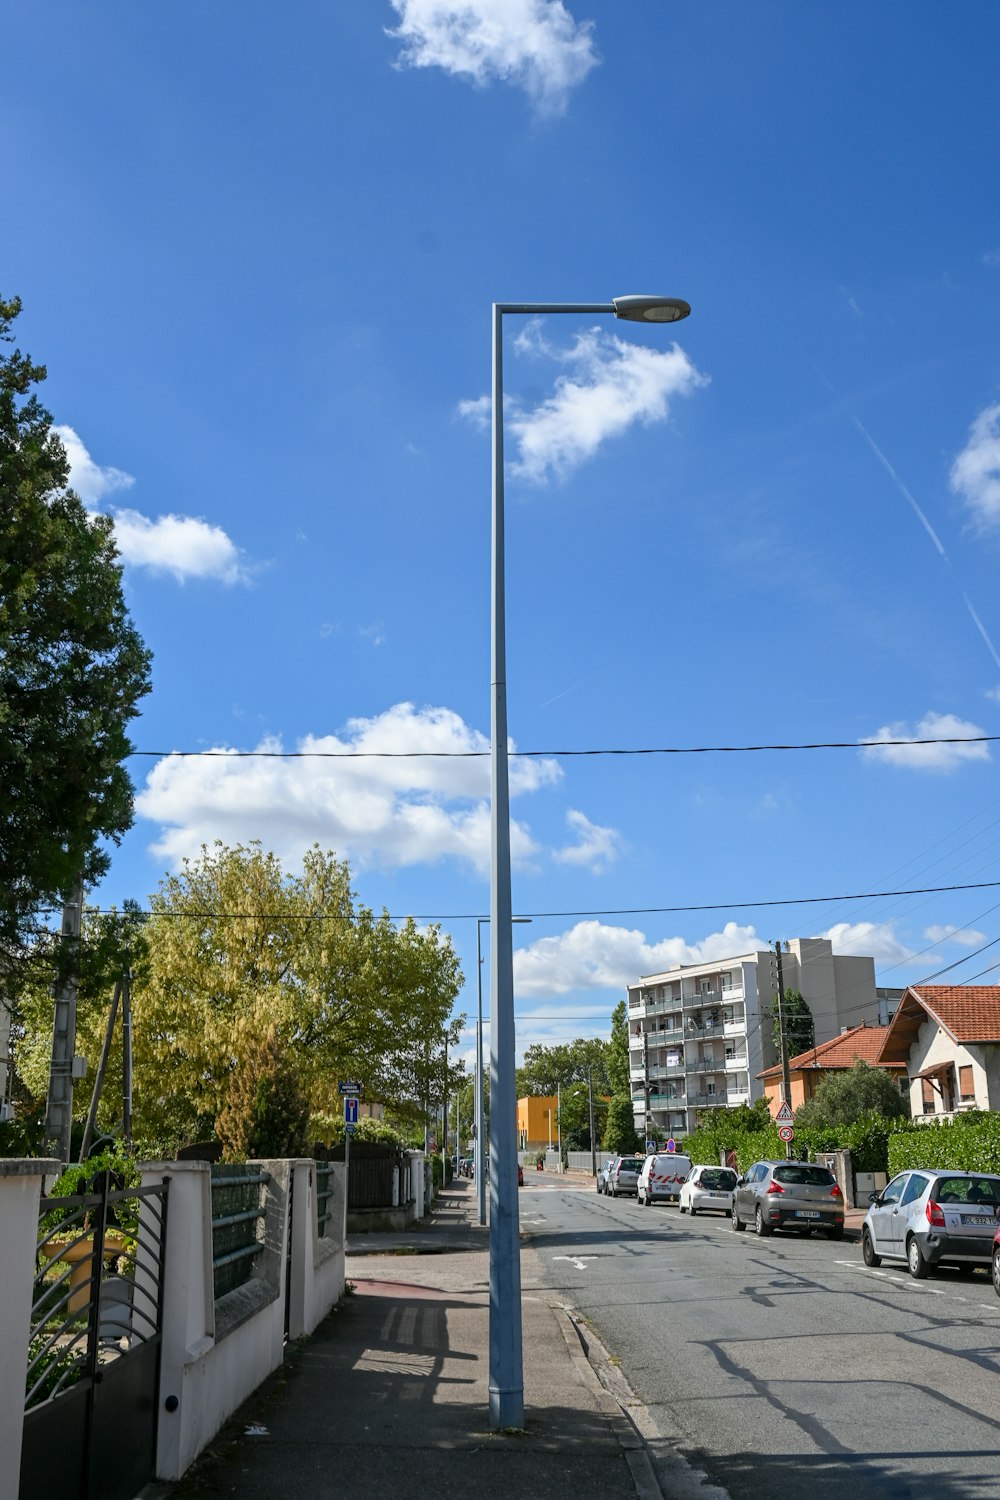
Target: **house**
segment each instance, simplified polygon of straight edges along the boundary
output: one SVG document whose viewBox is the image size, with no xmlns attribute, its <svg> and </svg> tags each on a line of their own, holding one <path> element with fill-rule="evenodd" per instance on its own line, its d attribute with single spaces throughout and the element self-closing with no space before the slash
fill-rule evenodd
<svg viewBox="0 0 1000 1500">
<path fill-rule="evenodd" d="M 941 1120 L 966 1109 L 1000 1109 L 1000 985 L 918 985 L 907 988 L 888 1028 L 879 1055 L 879 1063 L 905 1064 L 910 1082 L 911 1114 L 919 1121 Z"/>
<path fill-rule="evenodd" d="M 674 968 L 644 977 L 628 986 L 627 1008 L 633 1111 L 638 1132 L 658 1139 L 681 1138 L 697 1125 L 700 1109 L 750 1102 L 764 1092 L 757 1075 L 773 1062 L 771 1006 L 777 985 L 775 953 L 768 948 Z M 812 1013 L 817 1044 L 836 1038 L 844 1026 L 879 1020 L 873 957 L 834 954 L 830 940 L 797 938 L 782 945 L 783 988 L 800 992 Z"/>
<path fill-rule="evenodd" d="M 558 1096 L 536 1096 L 528 1095 L 517 1100 L 517 1136 L 519 1149 L 533 1149 L 540 1150 L 554 1145 L 558 1138 L 558 1121 L 557 1116 Z"/>
<path fill-rule="evenodd" d="M 881 1066 L 894 1075 L 904 1093 L 908 1091 L 909 1081 L 905 1062 L 880 1062 L 880 1052 L 888 1031 L 888 1026 L 872 1026 L 862 1021 L 861 1025 L 845 1029 L 839 1036 L 818 1045 L 789 1060 L 790 1104 L 794 1111 L 811 1098 L 824 1078 L 835 1072 L 849 1070 L 860 1060 L 874 1066 Z M 779 1063 L 758 1074 L 773 1114 L 782 1100 L 782 1070 Z"/>
</svg>

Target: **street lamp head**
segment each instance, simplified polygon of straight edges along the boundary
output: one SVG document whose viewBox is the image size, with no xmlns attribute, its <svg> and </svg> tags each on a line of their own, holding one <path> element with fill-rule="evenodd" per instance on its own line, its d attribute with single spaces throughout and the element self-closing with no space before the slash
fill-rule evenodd
<svg viewBox="0 0 1000 1500">
<path fill-rule="evenodd" d="M 682 299 L 640 295 L 630 295 L 612 299 L 615 314 L 618 318 L 632 321 L 658 323 L 671 323 L 679 321 L 690 315 L 691 305 Z"/>
</svg>

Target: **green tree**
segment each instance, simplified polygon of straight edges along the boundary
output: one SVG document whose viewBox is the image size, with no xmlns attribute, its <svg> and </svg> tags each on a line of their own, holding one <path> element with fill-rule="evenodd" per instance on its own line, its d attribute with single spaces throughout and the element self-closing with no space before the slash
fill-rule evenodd
<svg viewBox="0 0 1000 1500">
<path fill-rule="evenodd" d="M 421 1121 L 424 1101 L 437 1105 L 445 1093 L 444 1044 L 456 1045 L 462 1021 L 449 1019 L 462 976 L 450 942 L 436 927 L 420 929 L 411 920 L 399 925 L 355 902 L 347 864 L 314 848 L 306 854 L 301 875 L 287 876 L 277 857 L 254 844 L 230 849 L 218 843 L 161 884 L 147 928 L 149 956 L 134 1006 L 137 1066 L 156 1093 L 149 1101 L 151 1120 L 190 1133 L 212 1128 L 226 1101 L 229 1077 L 244 1048 L 265 1022 L 277 1026 L 313 1108 L 331 1115 L 339 1109 L 338 1079 L 359 1078 L 366 1098 Z M 457 1083 L 461 1067 L 448 1070 Z"/>
<path fill-rule="evenodd" d="M 77 496 L 66 488 L 69 470 L 66 454 L 33 388 L 46 377 L 46 370 L 16 349 L 0 355 L 0 781 L 4 803 L 0 841 L 0 948 L 9 963 L 24 951 L 41 905 L 55 905 L 81 874 L 91 884 L 109 868 L 106 841 L 118 842 L 133 818 L 133 786 L 122 762 L 132 749 L 125 730 L 150 686 L 150 656 L 127 614 L 111 519 L 89 514 Z M 14 342 L 11 330 L 22 303 L 0 298 L 0 345 Z"/>
<path fill-rule="evenodd" d="M 611 1099 L 608 1105 L 607 1120 L 604 1137 L 604 1149 L 624 1154 L 632 1153 L 639 1148 L 639 1138 L 635 1129 L 632 1102 L 628 1095 L 616 1094 Z"/>
<path fill-rule="evenodd" d="M 626 1001 L 622 1000 L 613 1009 L 611 1021 L 611 1036 L 607 1054 L 607 1076 L 610 1089 L 614 1094 L 630 1094 L 629 1036 Z"/>
<path fill-rule="evenodd" d="M 227 1103 L 218 1117 L 216 1129 L 227 1159 L 236 1161 L 257 1158 L 299 1157 L 306 1154 L 310 1109 L 295 1063 L 282 1043 L 276 1026 L 270 1024 L 263 1033 L 250 1039 L 230 1077 Z"/>
<path fill-rule="evenodd" d="M 899 1119 L 909 1114 L 908 1107 L 893 1076 L 886 1070 L 858 1060 L 851 1069 L 830 1072 L 821 1080 L 814 1094 L 796 1113 L 796 1127 L 826 1129 L 851 1125 L 865 1115 L 876 1115 L 888 1119 Z"/>
<path fill-rule="evenodd" d="M 579 1038 L 570 1042 L 548 1046 L 536 1043 L 525 1048 L 523 1064 L 517 1071 L 517 1096 L 555 1094 L 558 1087 L 565 1087 L 575 1082 L 586 1082 L 592 1075 L 595 1091 L 609 1092 L 609 1084 L 607 1068 L 609 1046 L 601 1039 Z"/>
<path fill-rule="evenodd" d="M 787 1057 L 792 1058 L 814 1046 L 815 1038 L 813 1017 L 808 1005 L 798 991 L 786 989 L 783 1004 Z M 780 1057 L 781 1031 L 777 993 L 772 1002 L 773 1036 L 775 1049 Z"/>
</svg>

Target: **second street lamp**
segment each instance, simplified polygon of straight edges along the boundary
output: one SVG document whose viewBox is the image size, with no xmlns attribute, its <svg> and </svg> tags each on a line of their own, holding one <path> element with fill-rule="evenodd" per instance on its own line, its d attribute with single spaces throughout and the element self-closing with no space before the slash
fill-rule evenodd
<svg viewBox="0 0 1000 1500">
<path fill-rule="evenodd" d="M 669 325 L 689 315 L 690 304 L 678 298 L 632 295 L 601 303 L 494 303 L 492 314 L 492 454 L 491 811 L 490 1078 L 491 1100 L 490 1160 L 490 1315 L 489 1418 L 492 1429 L 523 1428 L 524 1417 L 518 1215 L 514 1012 L 513 1005 L 508 747 L 506 695 L 502 335 L 504 315 L 609 314 L 630 321 Z"/>
</svg>

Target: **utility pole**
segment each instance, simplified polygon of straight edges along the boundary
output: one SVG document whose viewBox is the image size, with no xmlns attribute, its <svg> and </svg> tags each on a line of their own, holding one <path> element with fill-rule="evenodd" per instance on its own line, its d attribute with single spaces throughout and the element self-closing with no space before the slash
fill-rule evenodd
<svg viewBox="0 0 1000 1500">
<path fill-rule="evenodd" d="M 131 994 L 131 971 L 126 969 L 122 992 L 123 1042 L 123 1070 L 122 1079 L 123 1101 L 123 1139 L 126 1149 L 130 1151 L 132 1146 L 133 1066 L 133 1044 Z"/>
<path fill-rule="evenodd" d="M 589 1112 L 589 1126 L 591 1142 L 592 1166 L 592 1172 L 596 1180 L 597 1173 L 596 1154 L 596 1142 L 594 1112 L 592 1068 L 588 1068 Z"/>
<path fill-rule="evenodd" d="M 557 1172 L 562 1172 L 561 1120 L 561 1084 L 557 1082 L 557 1147 L 558 1161 Z"/>
<path fill-rule="evenodd" d="M 82 1164 L 87 1157 L 94 1134 L 97 1113 L 103 1088 L 104 1080 L 112 1042 L 119 1004 L 123 988 L 123 980 L 117 980 L 114 985 L 104 1043 L 96 1075 L 80 1152 L 79 1160 Z"/>
<path fill-rule="evenodd" d="M 775 950 L 777 966 L 777 998 L 779 1037 L 779 1050 L 782 1073 L 782 1086 L 783 1100 L 791 1109 L 790 1086 L 790 1075 L 784 1014 L 784 992 L 781 944 L 779 939 L 775 944 Z M 793 1147 L 790 1141 L 785 1143 L 786 1159 L 792 1159 Z"/>
<path fill-rule="evenodd" d="M 43 1138 L 53 1154 L 68 1165 L 70 1159 L 73 1097 L 73 1072 L 76 1036 L 76 1018 L 80 938 L 82 921 L 83 883 L 81 873 L 63 904 L 60 950 L 60 976 L 54 988 L 54 1014 L 49 1086 Z"/>
<path fill-rule="evenodd" d="M 644 1027 L 643 1036 L 644 1078 L 644 1142 L 650 1138 L 650 1095 L 648 1031 Z"/>
</svg>

